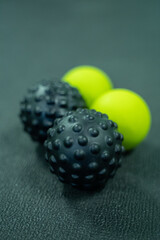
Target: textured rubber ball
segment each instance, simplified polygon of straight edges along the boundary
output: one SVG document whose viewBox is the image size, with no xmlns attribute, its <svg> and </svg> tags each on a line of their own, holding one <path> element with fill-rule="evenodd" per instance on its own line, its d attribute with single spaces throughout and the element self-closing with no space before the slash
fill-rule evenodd
<svg viewBox="0 0 160 240">
<path fill-rule="evenodd" d="M 62 79 L 78 89 L 86 102 L 87 106 L 90 107 L 93 102 L 96 98 L 112 88 L 112 83 L 110 79 L 106 73 L 99 69 L 95 67 L 91 66 L 78 66 L 68 71 L 62 78 Z"/>
<path fill-rule="evenodd" d="M 141 97 L 137 94 L 129 90 L 125 89 L 114 89 L 98 98 L 98 99 L 93 103 L 92 108 L 102 112 L 107 113 L 112 120 L 116 122 L 117 122 L 119 131 L 123 134 L 124 138 L 124 140 L 123 144 L 126 150 L 129 150 L 137 146 L 147 135 L 149 131 L 151 123 L 151 116 L 149 108 L 147 104 L 142 97 Z"/>
<path fill-rule="evenodd" d="M 74 112 L 70 111 L 64 117 L 54 122 L 54 126 L 48 130 L 48 137 L 44 144 L 46 151 L 45 157 L 49 164 L 51 172 L 55 173 L 62 182 L 70 184 L 78 188 L 87 189 L 94 189 L 98 187 L 103 187 L 109 177 L 113 177 L 118 167 L 120 166 L 122 155 L 124 151 L 124 147 L 122 147 L 123 136 L 117 130 L 117 124 L 108 119 L 107 115 L 93 110 L 85 109 L 78 109 Z M 64 129 L 61 131 L 58 129 Z"/>
<path fill-rule="evenodd" d="M 27 95 L 22 101 L 21 104 L 20 114 L 20 118 L 24 126 L 24 130 L 31 135 L 32 139 L 43 143 L 47 136 L 47 130 L 53 126 L 54 119 L 64 116 L 67 111 L 76 109 L 79 107 L 87 107 L 82 97 L 76 88 L 71 87 L 69 84 L 62 81 L 57 80 L 49 81 L 45 80 L 28 90 Z M 63 129 L 59 129 L 59 132 L 63 131 Z"/>
</svg>

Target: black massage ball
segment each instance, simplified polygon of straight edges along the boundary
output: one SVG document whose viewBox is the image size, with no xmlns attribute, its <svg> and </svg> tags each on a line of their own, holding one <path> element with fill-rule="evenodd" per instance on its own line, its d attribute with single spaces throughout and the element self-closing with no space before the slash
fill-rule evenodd
<svg viewBox="0 0 160 240">
<path fill-rule="evenodd" d="M 38 84 L 34 87 L 28 90 L 27 96 L 23 99 L 21 103 L 20 118 L 24 126 L 24 130 L 31 135 L 32 139 L 43 143 L 47 136 L 47 130 L 53 126 L 53 121 L 57 118 L 63 117 L 67 111 L 71 110 L 75 110 L 80 107 L 86 107 L 85 103 L 77 89 L 72 87 L 67 83 L 63 82 L 59 80 L 54 80 L 52 81 L 43 81 Z"/>
<path fill-rule="evenodd" d="M 63 118 L 55 120 L 54 126 L 48 130 L 48 137 L 44 144 L 46 149 L 46 154 L 45 156 L 50 166 L 50 170 L 57 175 L 60 181 L 71 184 L 73 186 L 85 189 L 91 189 L 104 186 L 106 181 L 109 177 L 113 177 L 117 169 L 120 165 L 121 160 L 124 149 L 122 145 L 123 137 L 117 130 L 117 124 L 107 118 L 108 116 L 94 110 L 82 109 L 78 109 L 75 111 L 69 111 Z"/>
</svg>

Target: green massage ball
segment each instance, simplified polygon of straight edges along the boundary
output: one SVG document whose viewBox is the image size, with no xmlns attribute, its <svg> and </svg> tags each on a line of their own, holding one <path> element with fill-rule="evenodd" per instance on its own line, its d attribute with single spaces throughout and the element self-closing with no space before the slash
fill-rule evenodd
<svg viewBox="0 0 160 240">
<path fill-rule="evenodd" d="M 88 107 L 90 107 L 94 100 L 104 93 L 111 89 L 112 89 L 112 83 L 110 79 L 106 73 L 99 69 L 95 67 L 91 66 L 78 66 L 68 71 L 61 79 L 67 82 L 72 86 L 77 88 L 81 94 L 86 103 Z"/>
<path fill-rule="evenodd" d="M 148 133 L 151 125 L 151 114 L 149 108 L 147 104 L 142 97 L 135 93 L 129 90 L 125 89 L 114 89 L 109 92 L 104 94 L 97 99 L 95 101 L 91 107 L 91 108 L 101 112 L 104 113 L 108 114 L 109 117 L 118 124 L 118 130 L 123 134 L 124 138 L 123 144 L 126 150 L 129 150 L 134 148 L 135 147 L 144 140 Z"/>
</svg>

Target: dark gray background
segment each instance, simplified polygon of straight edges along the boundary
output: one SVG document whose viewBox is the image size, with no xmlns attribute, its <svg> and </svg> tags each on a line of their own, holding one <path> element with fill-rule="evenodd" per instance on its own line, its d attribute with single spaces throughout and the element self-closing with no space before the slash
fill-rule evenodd
<svg viewBox="0 0 160 240">
<path fill-rule="evenodd" d="M 160 0 L 122 0 L 83 0 L 79 1 L 73 0 L 55 1 L 47 0 L 30 0 L 26 1 L 16 0 L 0 0 L 0 132 L 0 239 L 6 240 L 53 239 L 100 239 L 115 240 L 119 239 L 134 240 L 160 240 L 160 137 L 159 128 L 160 114 L 159 110 L 160 72 L 159 68 L 160 60 Z M 22 127 L 18 118 L 19 102 L 29 86 L 33 83 L 43 78 L 60 77 L 68 70 L 75 65 L 88 64 L 97 66 L 107 72 L 113 81 L 115 86 L 127 88 L 137 92 L 145 98 L 151 109 L 153 119 L 150 133 L 145 141 L 131 153 L 126 156 L 121 167 L 113 180 L 110 180 L 101 192 L 90 193 L 76 190 L 59 182 L 55 176 L 50 173 L 43 159 L 43 150 L 22 131 Z"/>
</svg>

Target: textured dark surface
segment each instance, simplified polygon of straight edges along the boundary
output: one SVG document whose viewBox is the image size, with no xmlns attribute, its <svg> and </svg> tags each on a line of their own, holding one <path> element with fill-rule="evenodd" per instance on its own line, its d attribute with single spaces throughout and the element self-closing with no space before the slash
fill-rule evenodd
<svg viewBox="0 0 160 240">
<path fill-rule="evenodd" d="M 160 0 L 130 1 L 126 0 L 78 1 L 73 0 L 63 1 L 59 0 L 55 1 L 48 0 L 22 1 L 0 0 L 0 7 L 0 103 L 0 220 L 0 239 L 6 240 L 55 239 L 66 239 L 149 240 L 160 240 L 160 232 L 160 133 L 159 128 L 160 114 L 159 110 L 160 72 L 159 68 L 160 56 L 160 32 L 159 28 L 160 18 L 159 12 L 160 6 Z M 43 149 L 31 141 L 29 137 L 23 131 L 18 117 L 19 107 L 19 102 L 25 93 L 28 86 L 44 77 L 61 77 L 69 68 L 80 64 L 90 64 L 101 68 L 106 71 L 113 80 L 116 87 L 125 87 L 137 92 L 145 98 L 150 106 L 153 118 L 151 131 L 147 139 L 131 153 L 127 155 L 114 179 L 110 180 L 102 191 L 93 193 L 83 192 L 64 185 L 54 176 L 49 172 L 43 158 Z"/>
<path fill-rule="evenodd" d="M 25 132 L 29 134 L 34 141 L 37 141 L 42 143 L 46 140 L 47 136 L 47 130 L 52 127 L 55 119 L 63 117 L 66 113 L 71 110 L 75 110 L 80 107 L 85 108 L 86 106 L 85 102 L 77 89 L 72 87 L 68 83 L 58 80 L 43 80 L 38 83 L 33 87 L 29 88 L 25 96 L 20 103 L 20 119 L 23 124 Z"/>
<path fill-rule="evenodd" d="M 117 124 L 107 118 L 108 116 L 94 110 L 82 109 L 80 108 L 75 111 L 70 111 L 62 118 L 55 120 L 53 128 L 50 128 L 47 133 L 48 135 L 47 139 L 44 144 L 46 151 L 45 157 L 50 166 L 51 172 L 56 174 L 61 182 L 70 184 L 74 187 L 84 189 L 90 189 L 104 187 L 106 180 L 115 175 L 117 169 L 121 164 L 121 159 L 124 148 L 122 145 L 123 135 L 117 131 Z"/>
</svg>

